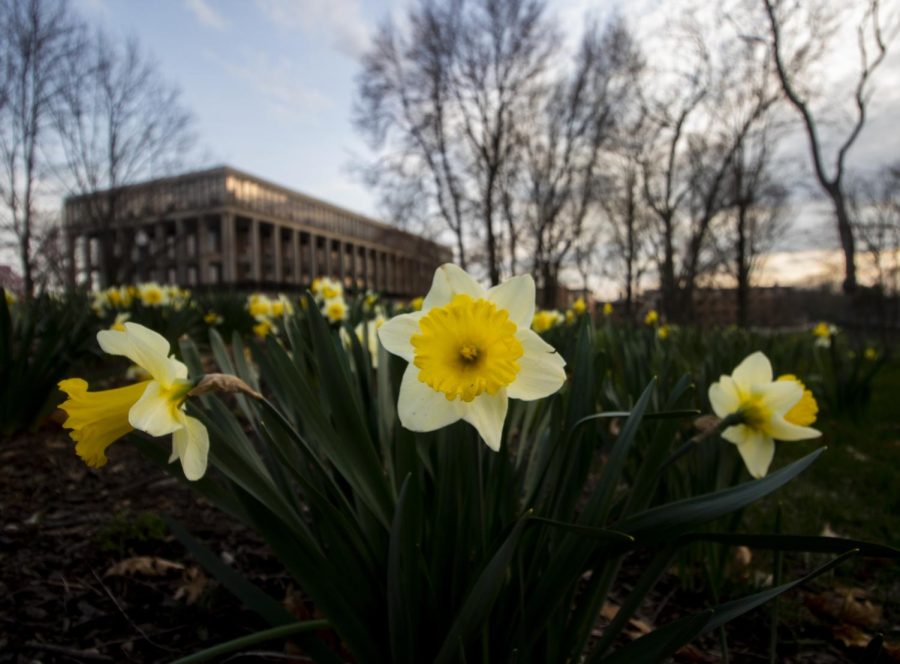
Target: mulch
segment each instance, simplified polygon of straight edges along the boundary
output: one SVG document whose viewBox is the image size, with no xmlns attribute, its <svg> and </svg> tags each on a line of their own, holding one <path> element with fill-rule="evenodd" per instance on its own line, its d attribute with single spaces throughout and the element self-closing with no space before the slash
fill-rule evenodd
<svg viewBox="0 0 900 664">
<path fill-rule="evenodd" d="M 75 456 L 72 443 L 63 431 L 51 423 L 44 430 L 0 442 L 0 664 L 95 662 L 167 662 L 212 645 L 268 627 L 204 572 L 158 518 L 164 512 L 185 524 L 190 532 L 228 563 L 285 605 L 306 611 L 300 593 L 275 557 L 255 534 L 146 461 L 126 442 L 109 448 L 110 462 L 100 470 L 89 469 Z M 779 661 L 803 664 L 859 661 L 863 649 L 841 645 L 828 627 L 794 600 L 804 617 L 799 626 L 794 622 L 782 645 Z M 629 631 L 637 637 L 644 627 L 662 623 L 705 606 L 706 597 L 683 590 L 673 575 L 659 584 Z M 728 627 L 731 663 L 765 663 L 768 633 L 767 613 L 759 610 Z M 707 636 L 679 652 L 678 662 L 721 662 L 716 636 Z M 280 643 L 271 643 L 239 658 L 245 661 L 307 661 L 296 656 L 286 657 Z M 622 596 L 641 570 L 638 560 L 625 568 L 623 585 L 612 594 Z"/>
</svg>

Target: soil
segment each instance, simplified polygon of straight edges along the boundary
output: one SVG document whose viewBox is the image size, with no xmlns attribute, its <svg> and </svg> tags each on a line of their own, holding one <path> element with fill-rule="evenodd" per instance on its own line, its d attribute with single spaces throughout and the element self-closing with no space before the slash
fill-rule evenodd
<svg viewBox="0 0 900 664">
<path fill-rule="evenodd" d="M 172 516 L 228 563 L 286 606 L 309 612 L 282 566 L 255 534 L 195 495 L 185 486 L 149 465 L 129 444 L 117 444 L 109 449 L 110 462 L 100 470 L 89 469 L 75 456 L 70 439 L 57 427 L 50 425 L 42 431 L 3 441 L 0 447 L 0 664 L 95 662 L 168 662 L 211 645 L 268 627 L 204 572 L 158 518 L 160 512 Z M 801 663 L 859 662 L 862 648 L 844 646 L 835 639 L 833 629 L 813 616 L 794 595 L 784 612 L 793 617 L 783 629 L 779 661 Z M 629 630 L 633 638 L 646 629 L 706 606 L 707 597 L 683 590 L 673 575 L 659 584 Z M 730 662 L 767 662 L 768 614 L 764 608 L 728 626 Z M 678 653 L 678 662 L 723 662 L 716 635 L 698 641 Z M 227 658 L 248 661 L 309 661 L 297 655 L 286 656 L 283 644 L 274 641 L 251 652 Z M 612 598 L 623 595 L 642 568 L 639 560 L 625 566 L 624 581 Z"/>
</svg>

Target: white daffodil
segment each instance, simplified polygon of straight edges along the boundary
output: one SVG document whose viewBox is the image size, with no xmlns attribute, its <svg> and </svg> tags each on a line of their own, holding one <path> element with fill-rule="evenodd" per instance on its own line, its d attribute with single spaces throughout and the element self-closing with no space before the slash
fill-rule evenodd
<svg viewBox="0 0 900 664">
<path fill-rule="evenodd" d="M 378 336 L 386 349 L 410 362 L 402 378 L 398 404 L 398 415 L 403 426 L 414 431 L 432 431 L 462 419 L 472 424 L 492 450 L 498 451 L 509 398 L 535 400 L 556 392 L 565 381 L 564 359 L 531 329 L 535 306 L 535 285 L 530 275 L 518 276 L 487 290 L 458 266 L 446 264 L 438 268 L 421 310 L 391 318 L 378 329 Z"/>
<path fill-rule="evenodd" d="M 803 384 L 793 378 L 774 380 L 771 363 L 762 352 L 755 352 L 746 358 L 738 365 L 730 376 L 722 375 L 719 381 L 710 385 L 708 394 L 712 408 L 718 417 L 738 416 L 740 423 L 726 428 L 722 434 L 723 438 L 736 445 L 751 475 L 756 478 L 765 476 L 774 456 L 774 440 L 793 441 L 819 437 L 821 432 L 804 425 L 813 422 L 803 414 L 797 417 L 795 407 L 801 405 L 804 412 L 809 411 L 810 407 L 800 403 L 804 399 L 811 399 L 811 393 L 805 397 Z"/>
<path fill-rule="evenodd" d="M 193 384 L 187 377 L 187 366 L 169 355 L 170 347 L 168 341 L 157 333 L 135 323 L 124 322 L 124 331 L 104 330 L 97 334 L 98 343 L 105 352 L 126 357 L 148 373 L 151 379 L 117 389 L 89 392 L 87 382 L 78 378 L 61 381 L 59 387 L 69 398 L 60 406 L 69 415 L 63 426 L 72 430 L 69 435 L 76 441 L 76 452 L 89 466 L 98 467 L 106 463 L 105 449 L 112 443 L 136 428 L 153 436 L 173 435 L 173 447 L 170 462 L 180 459 L 186 477 L 191 480 L 199 479 L 206 472 L 209 443 L 208 432 L 200 421 L 185 414 L 184 403 Z"/>
</svg>

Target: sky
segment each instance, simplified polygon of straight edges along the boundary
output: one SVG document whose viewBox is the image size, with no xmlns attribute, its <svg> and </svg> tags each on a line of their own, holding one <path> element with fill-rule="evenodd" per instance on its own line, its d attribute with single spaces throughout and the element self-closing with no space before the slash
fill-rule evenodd
<svg viewBox="0 0 900 664">
<path fill-rule="evenodd" d="M 376 197 L 353 173 L 350 165 L 373 156 L 352 124 L 352 109 L 360 58 L 379 22 L 402 16 L 406 0 L 74 0 L 74 6 L 87 21 L 119 36 L 136 36 L 167 79 L 181 89 L 184 103 L 196 114 L 199 151 L 196 166 L 228 164 L 283 185 L 377 218 Z M 880 91 L 872 104 L 869 122 L 850 156 L 850 166 L 867 172 L 900 156 L 900 47 L 894 48 L 876 81 Z M 586 14 L 601 18 L 615 7 L 643 34 L 666 29 L 676 3 L 653 0 L 551 0 L 548 4 L 573 42 Z M 780 251 L 827 249 L 835 242 L 828 234 L 810 232 L 823 212 L 821 206 L 802 205 L 803 199 L 819 195 L 811 180 L 803 135 L 796 130 L 786 141 L 785 155 L 807 186 L 800 190 L 801 205 L 796 205 L 794 230 Z M 853 40 L 841 40 L 828 63 L 826 74 L 837 89 L 848 86 L 859 58 Z M 714 3 L 694 1 L 702 13 Z M 796 266 L 792 278 L 803 278 Z M 790 266 L 789 259 L 775 263 Z"/>
</svg>

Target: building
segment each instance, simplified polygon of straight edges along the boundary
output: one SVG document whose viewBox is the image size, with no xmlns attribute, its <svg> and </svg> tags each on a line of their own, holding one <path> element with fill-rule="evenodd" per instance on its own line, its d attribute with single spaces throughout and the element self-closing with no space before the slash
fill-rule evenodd
<svg viewBox="0 0 900 664">
<path fill-rule="evenodd" d="M 376 290 L 387 295 L 408 297 L 426 292 L 436 266 L 453 259 L 448 248 L 366 217 L 228 167 L 221 167 L 65 199 L 64 215 L 70 283 L 102 288 L 116 281 L 159 281 L 188 287 L 276 289 L 305 288 L 315 277 L 327 276 L 341 280 L 347 287 Z M 110 222 L 103 222 L 99 211 L 115 208 Z M 118 267 L 114 270 L 104 264 L 104 255 Z M 111 246 L 100 243 L 105 238 L 112 240 Z"/>
</svg>

